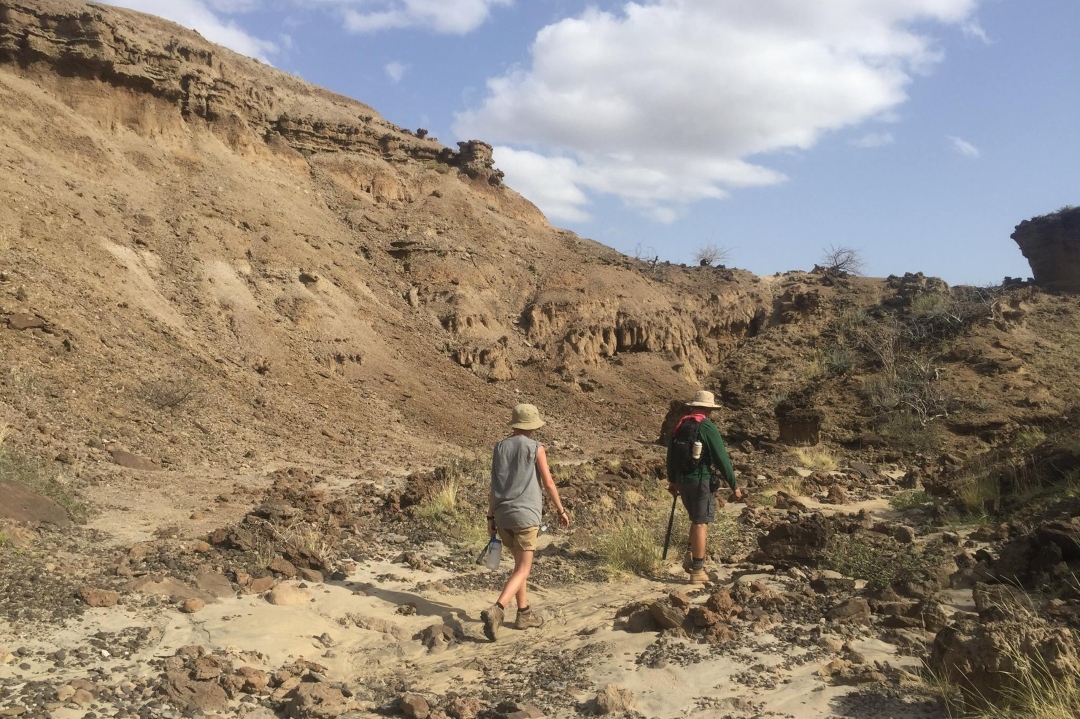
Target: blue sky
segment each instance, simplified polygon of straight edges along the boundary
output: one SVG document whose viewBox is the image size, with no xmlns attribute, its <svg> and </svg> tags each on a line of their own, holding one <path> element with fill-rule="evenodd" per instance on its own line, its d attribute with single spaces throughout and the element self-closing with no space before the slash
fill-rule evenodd
<svg viewBox="0 0 1080 719">
<path fill-rule="evenodd" d="M 447 145 L 473 137 L 491 142 L 509 185 L 536 202 L 555 224 L 627 252 L 691 263 L 695 249 L 710 243 L 730 249 L 730 264 L 761 273 L 811 268 L 829 244 L 859 248 L 871 276 L 923 271 L 956 283 L 982 284 L 1031 273 L 1009 234 L 1021 220 L 1080 202 L 1080 45 L 1073 36 L 1080 23 L 1080 3 L 1070 0 L 817 0 L 658 0 L 582 2 L 575 0 L 111 0 L 198 29 L 205 37 L 368 104 L 400 126 L 425 128 Z"/>
</svg>

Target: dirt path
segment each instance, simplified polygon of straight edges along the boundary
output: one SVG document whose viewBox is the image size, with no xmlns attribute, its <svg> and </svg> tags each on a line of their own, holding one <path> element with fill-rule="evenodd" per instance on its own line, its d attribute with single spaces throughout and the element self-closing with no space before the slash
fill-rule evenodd
<svg viewBox="0 0 1080 719">
<path fill-rule="evenodd" d="M 763 631 L 747 621 L 736 624 L 737 639 L 718 647 L 678 633 L 630 632 L 614 628 L 613 621 L 620 608 L 639 601 L 655 601 L 686 587 L 677 566 L 660 579 L 629 578 L 605 583 L 581 582 L 533 587 L 534 606 L 547 617 L 544 627 L 522 632 L 505 625 L 496 645 L 484 639 L 478 615 L 493 600 L 485 568 L 472 567 L 459 574 L 438 568 L 422 571 L 385 559 L 362 564 L 346 579 L 319 584 L 283 583 L 302 592 L 302 602 L 280 607 L 255 594 L 223 598 L 190 615 L 167 606 L 145 607 L 136 602 L 87 611 L 81 620 L 22 639 L 10 625 L 0 625 L 0 644 L 24 649 L 29 657 L 65 650 L 72 656 L 89 647 L 139 635 L 132 649 L 94 649 L 86 659 L 59 666 L 50 660 L 0 666 L 3 685 L 90 679 L 97 686 L 96 716 L 125 716 L 139 704 L 115 688 L 154 680 L 164 659 L 186 646 L 199 645 L 234 662 L 271 672 L 302 659 L 321 665 L 323 680 L 352 687 L 352 716 L 372 716 L 406 690 L 424 695 L 433 704 L 455 694 L 480 697 L 515 696 L 540 706 L 549 717 L 579 716 L 606 683 L 632 691 L 638 715 L 663 719 L 686 716 L 899 717 L 935 716 L 933 706 L 886 691 L 866 693 L 852 686 L 840 686 L 821 676 L 821 668 L 841 655 L 824 647 L 829 639 L 866 667 L 916 670 L 918 660 L 903 655 L 868 628 L 829 626 L 786 619 Z M 749 574 L 737 567 L 718 566 L 711 591 L 699 589 L 687 598 L 700 605 L 712 590 L 753 584 L 784 592 L 790 579 L 778 573 Z M 434 625 L 448 627 L 449 646 L 425 647 L 423 633 Z M 88 707 L 66 704 L 51 708 L 53 719 L 83 719 Z M 231 702 L 227 713 L 239 716 L 262 710 L 258 704 Z M 451 551 L 437 543 L 421 549 L 426 558 L 435 560 Z M 971 596 L 958 593 L 951 600 L 965 609 Z M 551 553 L 565 540 L 546 538 Z M 505 561 L 498 572 L 505 576 L 510 566 Z"/>
</svg>

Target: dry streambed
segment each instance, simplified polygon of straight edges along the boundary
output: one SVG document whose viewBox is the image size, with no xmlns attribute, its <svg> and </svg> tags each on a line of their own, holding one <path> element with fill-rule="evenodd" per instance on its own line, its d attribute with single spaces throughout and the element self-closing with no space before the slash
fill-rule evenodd
<svg viewBox="0 0 1080 719">
<path fill-rule="evenodd" d="M 519 632 L 506 626 L 497 645 L 484 640 L 478 619 L 510 568 L 488 572 L 472 564 L 469 547 L 444 542 L 402 520 L 403 496 L 377 488 L 331 492 L 316 478 L 296 469 L 273 476 L 261 502 L 240 521 L 196 538 L 177 531 L 115 551 L 102 536 L 75 528 L 37 531 L 17 552 L 7 551 L 0 577 L 6 584 L 0 654 L 0 716 L 107 717 L 209 714 L 306 717 L 395 715 L 469 717 L 577 716 L 587 714 L 662 717 L 688 716 L 943 716 L 944 708 L 921 679 L 926 658 L 940 670 L 991 683 L 1008 655 L 1008 637 L 1020 636 L 1028 648 L 1054 657 L 1053 671 L 1066 672 L 1076 664 L 1069 636 L 1039 617 L 1041 609 L 1066 619 L 1076 614 L 1075 598 L 1059 598 L 1018 619 L 1019 598 L 989 584 L 1003 560 L 1025 551 L 1049 555 L 1056 539 L 1069 540 L 1071 523 L 1016 538 L 1000 559 L 994 536 L 923 532 L 903 523 L 864 481 L 844 489 L 858 504 L 836 504 L 838 476 L 821 476 L 815 497 L 777 496 L 773 507 L 730 505 L 724 511 L 759 539 L 753 552 L 735 563 L 716 565 L 709 585 L 687 588 L 674 566 L 654 577 L 601 581 L 595 559 L 569 545 L 567 536 L 545 536 L 535 575 L 534 602 L 547 618 L 544 628 Z M 828 569 L 846 565 L 869 581 Z"/>
</svg>

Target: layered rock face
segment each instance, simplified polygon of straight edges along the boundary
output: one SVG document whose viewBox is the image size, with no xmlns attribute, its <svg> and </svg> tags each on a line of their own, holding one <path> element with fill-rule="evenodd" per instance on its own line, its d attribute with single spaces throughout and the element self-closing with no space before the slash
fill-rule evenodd
<svg viewBox="0 0 1080 719">
<path fill-rule="evenodd" d="M 253 457 L 301 454 L 350 458 L 359 446 L 399 460 L 415 449 L 486 442 L 504 428 L 506 408 L 526 397 L 562 426 L 566 442 L 656 425 L 671 398 L 688 396 L 740 342 L 771 324 L 778 283 L 746 272 L 641 261 L 552 227 L 534 206 L 503 183 L 489 145 L 476 139 L 450 148 L 424 133 L 393 125 L 371 108 L 219 47 L 178 25 L 128 10 L 73 0 L 0 0 L 0 124 L 9 130 L 0 146 L 0 352 L 11 372 L 50 387 L 84 390 L 61 405 L 0 383 L 0 403 L 15 407 L 10 425 L 56 423 L 65 439 L 33 432 L 43 454 L 72 454 L 93 436 L 128 436 L 123 447 L 160 470 L 186 466 L 191 459 L 246 463 Z M 125 377 L 129 408 L 101 417 L 100 392 Z M 174 413 L 161 428 L 161 388 L 177 388 L 186 414 Z M 162 429 L 151 436 L 130 429 L 143 419 Z M 42 351 L 55 355 L 43 371 Z"/>
<path fill-rule="evenodd" d="M 1034 278 L 1037 284 L 1049 290 L 1059 292 L 1080 293 L 1080 207 L 1062 209 L 1057 212 L 1027 220 L 1019 224 L 1011 236 L 1018 245 L 1031 266 Z"/>
</svg>

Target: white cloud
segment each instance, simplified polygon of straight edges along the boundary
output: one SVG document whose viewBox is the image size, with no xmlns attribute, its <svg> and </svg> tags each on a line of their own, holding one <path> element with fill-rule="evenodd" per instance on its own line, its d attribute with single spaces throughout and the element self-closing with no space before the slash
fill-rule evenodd
<svg viewBox="0 0 1080 719">
<path fill-rule="evenodd" d="M 652 216 L 670 218 L 688 204 L 706 198 L 722 198 L 733 188 L 779 183 L 785 176 L 760 165 L 762 154 L 812 148 L 823 133 L 891 115 L 907 98 L 906 89 L 915 74 L 929 71 L 943 56 L 926 31 L 932 23 L 956 25 L 969 21 L 978 0 L 727 0 L 653 0 L 627 3 L 618 11 L 591 10 L 541 29 L 531 49 L 531 65 L 489 80 L 483 104 L 458 116 L 455 130 L 463 137 L 481 137 L 501 146 L 499 158 L 511 186 L 540 187 L 533 199 L 554 217 L 583 213 L 589 198 L 556 189 L 556 178 L 580 193 L 611 193 Z M 525 175 L 536 170 L 542 158 L 556 158 L 559 172 L 541 181 Z"/>
<path fill-rule="evenodd" d="M 979 40 L 988 45 L 993 43 L 988 35 L 977 19 L 973 19 L 962 24 L 961 27 L 962 31 L 965 36 Z"/>
<path fill-rule="evenodd" d="M 978 159 L 981 155 L 981 151 L 975 146 L 969 142 L 961 138 L 951 135 L 948 139 L 950 140 L 954 150 L 960 154 L 971 159 Z"/>
<path fill-rule="evenodd" d="M 851 142 L 853 146 L 866 149 L 887 146 L 895 143 L 895 136 L 890 132 L 871 132 Z"/>
<path fill-rule="evenodd" d="M 390 79 L 395 83 L 400 82 L 402 78 L 403 78 L 407 68 L 403 63 L 397 61 L 393 61 L 386 64 L 384 67 L 385 72 Z"/>
<path fill-rule="evenodd" d="M 367 33 L 390 29 L 418 27 L 446 34 L 463 34 L 473 31 L 487 20 L 495 7 L 512 5 L 513 0 L 293 0 L 303 4 L 316 4 L 329 7 L 337 7 L 342 10 L 346 29 L 355 33 Z"/>
<path fill-rule="evenodd" d="M 548 157 L 533 152 L 517 150 L 506 147 L 496 147 L 493 152 L 496 163 L 506 174 L 511 185 L 539 206 L 553 219 L 575 222 L 584 222 L 591 218 L 582 208 L 588 204 L 588 198 L 580 188 L 580 165 L 570 158 Z"/>
<path fill-rule="evenodd" d="M 255 9 L 261 0 L 153 0 L 102 0 L 103 2 L 159 16 L 195 30 L 212 42 L 225 46 L 239 53 L 265 61 L 277 51 L 277 46 L 272 42 L 258 38 L 246 32 L 235 23 L 221 18 L 215 11 L 228 12 Z"/>
</svg>

